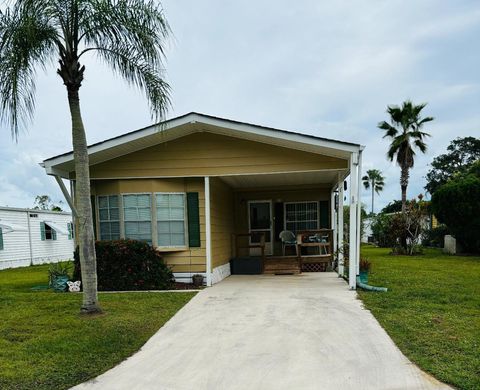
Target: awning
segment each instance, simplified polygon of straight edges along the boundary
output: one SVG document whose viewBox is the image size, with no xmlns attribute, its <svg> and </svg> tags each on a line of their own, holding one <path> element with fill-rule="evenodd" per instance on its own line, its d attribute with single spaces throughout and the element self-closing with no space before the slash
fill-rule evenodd
<svg viewBox="0 0 480 390">
<path fill-rule="evenodd" d="M 69 234 L 66 226 L 64 227 L 62 227 L 58 224 L 54 222 L 48 221 L 45 220 L 44 223 L 49 226 L 53 229 L 58 233 L 63 235 L 67 235 Z"/>
<path fill-rule="evenodd" d="M 4 233 L 8 233 L 14 231 L 28 231 L 28 228 L 20 225 L 18 225 L 1 220 L 0 221 L 0 228 L 2 228 L 2 232 Z"/>
</svg>

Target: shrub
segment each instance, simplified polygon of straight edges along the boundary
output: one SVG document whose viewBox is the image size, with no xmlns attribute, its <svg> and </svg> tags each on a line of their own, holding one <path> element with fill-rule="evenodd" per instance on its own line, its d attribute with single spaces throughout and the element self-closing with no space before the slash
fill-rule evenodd
<svg viewBox="0 0 480 390">
<path fill-rule="evenodd" d="M 371 263 L 368 259 L 364 258 L 360 258 L 359 267 L 360 271 L 367 272 L 371 269 Z"/>
<path fill-rule="evenodd" d="M 423 246 L 443 248 L 444 246 L 444 236 L 451 233 L 446 225 L 441 224 L 434 228 L 423 231 L 422 242 Z"/>
<path fill-rule="evenodd" d="M 460 175 L 449 181 L 437 189 L 432 197 L 432 205 L 433 211 L 439 221 L 447 225 L 450 231 L 461 244 L 466 251 L 476 252 L 480 252 L 480 209 L 479 205 L 480 201 L 480 161 L 472 166 L 469 173 L 465 175 Z"/>
<path fill-rule="evenodd" d="M 391 215 L 383 214 L 378 214 L 373 220 L 371 226 L 372 233 L 375 243 L 380 247 L 393 247 L 396 242 L 396 237 L 392 237 L 390 233 L 390 229 L 392 217 Z"/>
<path fill-rule="evenodd" d="M 170 269 L 165 265 L 159 252 L 145 242 L 130 240 L 120 240 L 116 241 L 97 241 L 95 245 L 97 260 L 98 291 L 158 290 L 168 289 L 172 286 L 173 280 L 173 275 Z M 81 280 L 81 274 L 78 250 L 78 247 L 74 256 L 74 280 Z"/>
</svg>

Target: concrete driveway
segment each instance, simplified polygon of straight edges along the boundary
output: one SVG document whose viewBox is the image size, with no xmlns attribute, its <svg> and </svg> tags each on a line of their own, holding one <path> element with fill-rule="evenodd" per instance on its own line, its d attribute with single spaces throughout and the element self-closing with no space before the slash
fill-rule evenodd
<svg viewBox="0 0 480 390">
<path fill-rule="evenodd" d="M 425 374 L 405 358 L 370 313 L 363 309 L 354 292 L 348 290 L 346 284 L 333 273 L 308 273 L 298 276 L 231 276 L 220 283 L 199 293 L 144 345 L 140 351 L 119 365 L 93 380 L 78 386 L 74 389 L 176 389 L 180 390 L 249 389 L 399 389 L 445 389 L 449 388 Z"/>
</svg>

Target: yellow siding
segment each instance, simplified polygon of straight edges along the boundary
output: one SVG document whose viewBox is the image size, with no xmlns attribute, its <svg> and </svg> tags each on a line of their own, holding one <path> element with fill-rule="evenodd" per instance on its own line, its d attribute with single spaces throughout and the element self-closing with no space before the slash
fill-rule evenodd
<svg viewBox="0 0 480 390">
<path fill-rule="evenodd" d="M 204 132 L 189 135 L 176 140 L 160 144 L 92 166 L 90 172 L 92 178 L 119 178 L 185 176 L 202 176 L 247 173 L 266 173 L 347 168 L 347 161 L 340 159 L 236 138 Z"/>
<path fill-rule="evenodd" d="M 212 270 L 216 267 L 228 263 L 231 256 L 231 249 L 232 245 L 231 240 L 232 233 L 234 232 L 234 197 L 232 189 L 228 185 L 218 178 L 212 178 L 210 181 L 211 228 L 212 246 Z"/>
<path fill-rule="evenodd" d="M 204 182 L 203 178 L 181 178 L 177 179 L 133 179 L 111 180 L 96 180 L 92 182 L 92 195 L 109 195 L 127 193 L 134 193 L 177 192 L 199 192 L 200 218 L 200 229 L 201 247 L 184 250 L 166 252 L 162 252 L 163 257 L 167 264 L 171 267 L 173 272 L 206 272 L 205 233 L 205 209 Z M 97 231 L 99 230 L 97 213 Z"/>
</svg>

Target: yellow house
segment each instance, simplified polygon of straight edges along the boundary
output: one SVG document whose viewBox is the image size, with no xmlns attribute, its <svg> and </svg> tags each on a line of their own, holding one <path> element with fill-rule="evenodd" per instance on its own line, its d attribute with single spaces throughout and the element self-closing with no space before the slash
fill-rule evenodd
<svg viewBox="0 0 480 390">
<path fill-rule="evenodd" d="M 343 237 L 343 213 L 338 213 L 343 207 L 345 179 L 349 177 L 350 224 L 348 228 L 349 253 L 353 261 L 349 262 L 349 284 L 352 289 L 356 287 L 359 251 L 359 197 L 362 145 L 344 142 L 194 113 L 184 115 L 89 146 L 91 186 L 96 238 L 102 240 L 125 238 L 145 240 L 161 251 L 166 262 L 172 269 L 176 280 L 189 281 L 192 275 L 199 273 L 205 275 L 207 285 L 215 284 L 230 274 L 230 261 L 237 246 L 248 246 L 263 241 L 266 258 L 280 257 L 283 247 L 278 233 L 285 230 L 294 232 L 324 229 L 331 229 L 331 252 L 338 252 L 339 237 Z M 48 174 L 56 178 L 70 206 L 74 210 L 75 179 L 73 152 L 46 159 L 42 165 Z M 343 253 L 338 254 L 338 272 L 343 275 Z M 71 197 L 61 179 L 69 179 Z M 249 248 L 250 254 L 257 249 Z"/>
</svg>

